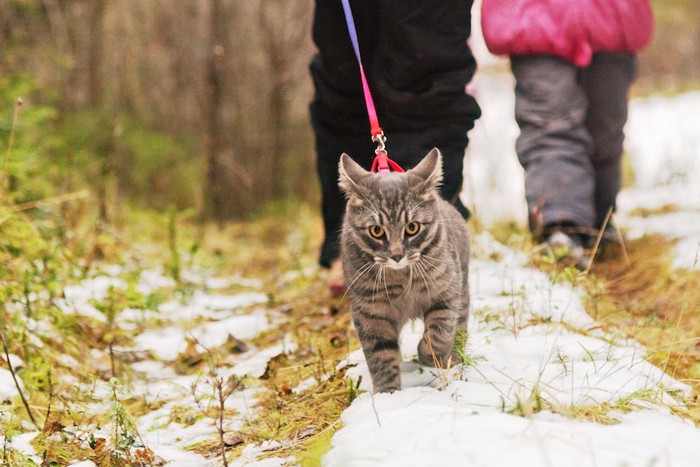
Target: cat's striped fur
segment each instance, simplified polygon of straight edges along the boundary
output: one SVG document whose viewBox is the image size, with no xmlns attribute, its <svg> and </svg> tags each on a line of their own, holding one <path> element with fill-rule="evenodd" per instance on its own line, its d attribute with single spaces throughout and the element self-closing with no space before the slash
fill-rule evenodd
<svg viewBox="0 0 700 467">
<path fill-rule="evenodd" d="M 401 389 L 399 332 L 410 319 L 424 319 L 425 331 L 418 347 L 418 356 L 421 364 L 445 366 L 452 353 L 457 329 L 466 329 L 469 306 L 468 274 L 469 236 L 465 222 L 455 208 L 440 197 L 436 189 L 442 178 L 442 155 L 434 148 L 415 168 L 404 173 L 372 173 L 366 171 L 345 154 L 341 155 L 339 185 L 346 195 L 348 200 L 341 239 L 342 258 L 350 295 L 353 322 L 358 333 L 372 378 L 375 391 L 389 392 Z"/>
</svg>

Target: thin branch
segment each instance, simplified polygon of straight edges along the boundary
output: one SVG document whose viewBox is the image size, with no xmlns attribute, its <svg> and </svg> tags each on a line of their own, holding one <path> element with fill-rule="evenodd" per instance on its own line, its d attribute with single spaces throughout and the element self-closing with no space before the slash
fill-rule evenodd
<svg viewBox="0 0 700 467">
<path fill-rule="evenodd" d="M 15 212 L 19 212 L 41 207 L 50 206 L 50 205 L 59 204 L 84 198 L 91 196 L 89 190 L 85 189 L 80 191 L 60 195 L 18 204 L 11 207 L 9 211 Z"/>
<path fill-rule="evenodd" d="M 28 415 L 31 421 L 36 428 L 40 429 L 32 413 L 27 400 L 24 395 L 20 386 L 10 359 L 8 345 L 5 336 L 4 332 L 0 329 L 0 338 L 2 341 L 4 351 L 8 367 L 18 392 Z"/>
</svg>

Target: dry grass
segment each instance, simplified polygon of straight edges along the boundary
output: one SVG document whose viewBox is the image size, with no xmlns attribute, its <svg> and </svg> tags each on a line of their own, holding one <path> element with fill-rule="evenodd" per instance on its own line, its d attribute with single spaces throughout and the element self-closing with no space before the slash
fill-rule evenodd
<svg viewBox="0 0 700 467">
<path fill-rule="evenodd" d="M 281 311 L 284 315 L 286 325 L 264 332 L 250 343 L 259 347 L 266 347 L 279 342 L 287 334 L 291 334 L 298 347 L 272 359 L 260 381 L 266 391 L 258 397 L 258 414 L 247 422 L 235 435 L 241 442 L 228 450 L 228 458 L 237 458 L 245 445 L 271 441 L 278 442 L 261 457 L 277 456 L 301 459 L 320 458 L 330 445 L 330 437 L 340 426 L 340 415 L 358 393 L 351 380 L 345 377 L 345 369 L 337 370 L 338 365 L 349 351 L 359 346 L 356 336 L 350 330 L 350 316 L 348 306 L 329 296 L 325 289 L 325 282 L 319 277 L 314 277 L 305 292 L 298 295 L 291 291 L 293 297 L 288 300 L 286 296 L 278 297 L 285 304 Z M 214 457 L 218 455 L 219 446 L 213 441 L 197 447 L 197 452 Z M 297 389 L 301 383 L 312 378 L 314 383 L 307 388 Z"/>
<path fill-rule="evenodd" d="M 691 386 L 694 394 L 688 402 L 688 410 L 682 413 L 700 426 L 700 286 L 700 271 L 674 270 L 671 266 L 672 260 L 671 251 L 673 244 L 670 240 L 657 236 L 650 236 L 627 243 L 628 265 L 619 247 L 609 248 L 594 265 L 592 271 L 604 286 L 587 294 L 589 313 L 603 325 L 617 328 L 641 343 L 647 348 L 649 361 L 658 366 L 671 376 Z"/>
<path fill-rule="evenodd" d="M 357 386 L 337 367 L 350 351 L 359 348 L 359 342 L 350 324 L 350 315 L 347 302 L 330 296 L 326 283 L 325 271 L 318 271 L 316 265 L 317 251 L 322 231 L 317 213 L 307 206 L 293 206 L 271 207 L 269 212 L 252 222 L 228 225 L 224 229 L 211 225 L 199 229 L 190 241 L 201 244 L 202 256 L 218 262 L 217 270 L 261 280 L 270 300 L 268 306 L 275 313 L 280 324 L 260 334 L 248 343 L 259 348 L 266 348 L 280 343 L 288 335 L 297 347 L 272 359 L 259 382 L 266 390 L 258 398 L 257 415 L 247 421 L 240 431 L 228 434 L 236 444 L 227 448 L 227 457 L 231 460 L 239 456 L 246 445 L 275 441 L 260 457 L 292 457 L 304 465 L 317 465 L 321 457 L 330 446 L 331 435 L 340 427 L 340 415 L 358 393 Z M 194 447 L 197 452 L 213 458 L 220 456 L 220 445 L 214 440 Z M 311 380 L 315 381 L 306 388 L 298 389 L 300 383 Z"/>
</svg>

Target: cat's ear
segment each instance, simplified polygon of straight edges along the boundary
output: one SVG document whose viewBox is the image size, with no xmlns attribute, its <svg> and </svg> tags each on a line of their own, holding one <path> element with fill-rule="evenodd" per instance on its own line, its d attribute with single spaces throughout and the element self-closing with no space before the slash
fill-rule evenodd
<svg viewBox="0 0 700 467">
<path fill-rule="evenodd" d="M 437 148 L 433 148 L 411 172 L 419 177 L 423 182 L 421 185 L 422 192 L 426 193 L 435 189 L 439 186 L 443 179 L 443 171 L 442 156 L 440 152 Z"/>
<path fill-rule="evenodd" d="M 358 164 L 348 155 L 344 153 L 341 156 L 338 169 L 339 173 L 339 187 L 349 198 L 358 200 L 362 198 L 366 197 L 366 188 L 361 186 L 362 181 L 371 176 L 371 172 L 367 171 Z"/>
</svg>

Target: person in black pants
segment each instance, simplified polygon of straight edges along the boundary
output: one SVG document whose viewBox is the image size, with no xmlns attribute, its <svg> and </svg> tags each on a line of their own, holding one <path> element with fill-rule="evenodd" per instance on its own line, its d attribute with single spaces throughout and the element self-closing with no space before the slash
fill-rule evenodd
<svg viewBox="0 0 700 467">
<path fill-rule="evenodd" d="M 474 98 L 465 91 L 475 72 L 476 63 L 467 42 L 471 29 L 471 0 L 351 0 L 363 63 L 380 122 L 386 136 L 388 156 L 407 170 L 413 167 L 435 146 L 443 153 L 444 178 L 440 194 L 454 205 L 466 219 L 470 213 L 459 200 L 463 177 L 463 160 L 468 141 L 467 133 L 480 115 L 480 109 Z M 345 287 L 339 255 L 338 240 L 346 202 L 337 185 L 339 157 L 344 151 L 369 170 L 376 146 L 370 139 L 370 131 L 358 65 L 349 36 L 340 0 L 316 0 L 312 37 L 319 50 L 309 65 L 316 93 L 310 107 L 317 154 L 317 168 L 322 190 L 322 209 L 325 237 L 320 254 L 320 265 L 331 268 L 329 286 L 333 292 L 341 292 Z"/>
</svg>

